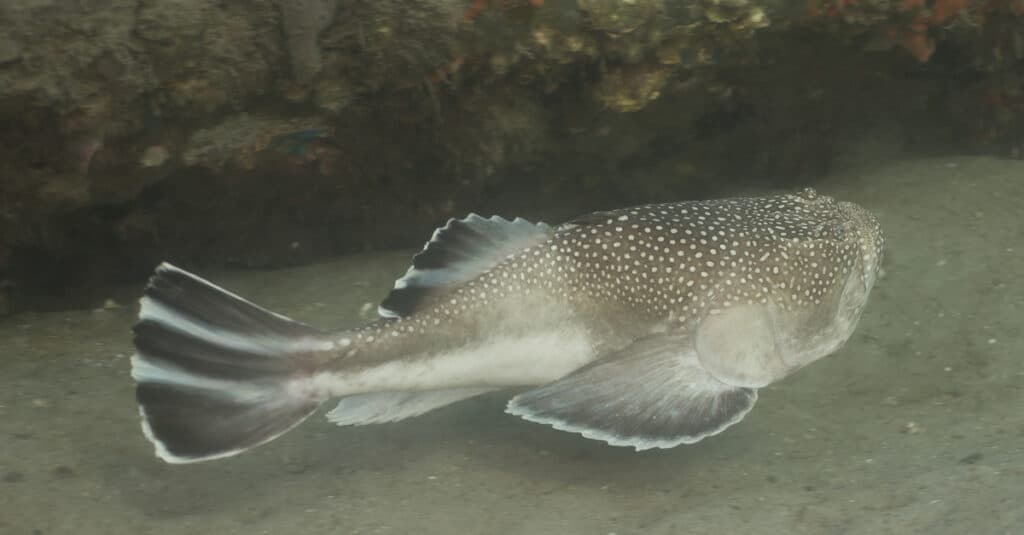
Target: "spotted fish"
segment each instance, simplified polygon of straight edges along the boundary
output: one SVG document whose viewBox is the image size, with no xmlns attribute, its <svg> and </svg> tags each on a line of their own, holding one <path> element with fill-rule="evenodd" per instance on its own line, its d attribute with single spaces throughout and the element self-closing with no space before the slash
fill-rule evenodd
<svg viewBox="0 0 1024 535">
<path fill-rule="evenodd" d="M 158 267 L 145 290 L 135 331 L 132 370 L 145 433 L 165 462 L 184 463 L 227 457 L 268 442 L 297 425 L 331 398 L 342 398 L 327 417 L 341 426 L 397 421 L 493 390 L 519 388 L 506 407 L 508 413 L 615 445 L 644 450 L 697 442 L 740 421 L 754 406 L 758 390 L 837 350 L 853 332 L 878 273 L 884 242 L 878 220 L 859 206 L 806 190 L 795 194 L 651 205 L 590 214 L 558 226 L 472 215 L 439 228 L 378 308 L 381 318 L 356 330 L 326 331 L 272 313 L 168 263 Z"/>
</svg>

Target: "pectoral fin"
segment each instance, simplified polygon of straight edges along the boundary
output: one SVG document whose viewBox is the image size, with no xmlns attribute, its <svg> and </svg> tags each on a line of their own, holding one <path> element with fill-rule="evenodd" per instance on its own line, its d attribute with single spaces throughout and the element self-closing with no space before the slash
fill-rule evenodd
<svg viewBox="0 0 1024 535">
<path fill-rule="evenodd" d="M 655 448 L 671 448 L 681 444 L 694 443 L 715 434 L 740 421 L 750 411 L 757 399 L 756 389 L 730 386 L 717 380 L 703 368 L 692 347 L 686 340 L 671 336 L 656 336 L 636 342 L 623 350 L 556 382 L 518 395 L 509 402 L 506 412 L 534 422 L 548 424 L 560 430 L 573 432 L 617 446 L 633 446 L 637 451 Z"/>
</svg>

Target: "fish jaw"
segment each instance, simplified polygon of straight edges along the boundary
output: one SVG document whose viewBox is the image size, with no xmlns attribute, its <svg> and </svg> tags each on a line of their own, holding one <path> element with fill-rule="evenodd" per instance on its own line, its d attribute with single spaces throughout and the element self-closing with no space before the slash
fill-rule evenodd
<svg viewBox="0 0 1024 535">
<path fill-rule="evenodd" d="M 290 386 L 295 392 L 324 397 L 338 397 L 379 391 L 420 391 L 459 388 L 496 388 L 539 385 L 560 379 L 594 360 L 599 355 L 588 329 L 575 322 L 566 322 L 561 324 L 525 332 L 498 332 L 451 348 L 414 352 L 369 363 L 363 362 L 349 366 L 328 366 L 308 376 L 294 379 Z"/>
</svg>

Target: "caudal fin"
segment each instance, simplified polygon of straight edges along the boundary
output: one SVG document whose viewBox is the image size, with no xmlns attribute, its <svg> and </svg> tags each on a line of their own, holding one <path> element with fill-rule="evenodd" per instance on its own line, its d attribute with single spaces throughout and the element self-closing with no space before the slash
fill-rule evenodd
<svg viewBox="0 0 1024 535">
<path fill-rule="evenodd" d="M 188 463 L 227 457 L 268 442 L 296 426 L 316 410 L 325 398 L 313 391 L 299 387 L 302 379 L 310 376 L 315 369 L 315 355 L 332 347 L 331 342 L 318 330 L 262 308 L 185 271 L 165 263 L 159 266 L 144 291 L 138 322 L 133 328 L 136 353 L 132 358 L 132 371 L 145 435 L 154 443 L 158 457 L 170 463 Z"/>
</svg>

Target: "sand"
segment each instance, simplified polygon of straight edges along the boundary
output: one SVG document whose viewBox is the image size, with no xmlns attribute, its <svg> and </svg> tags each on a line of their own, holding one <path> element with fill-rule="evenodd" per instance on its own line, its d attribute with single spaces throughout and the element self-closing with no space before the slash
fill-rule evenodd
<svg viewBox="0 0 1024 535">
<path fill-rule="evenodd" d="M 889 162 L 847 169 L 816 184 L 820 190 L 866 205 L 882 219 L 889 245 L 884 271 L 856 334 L 841 351 L 762 391 L 759 403 L 743 423 L 696 445 L 638 454 L 523 421 L 502 413 L 508 392 L 472 399 L 405 423 L 339 429 L 318 416 L 274 443 L 233 459 L 190 466 L 168 466 L 157 460 L 141 434 L 128 372 L 134 303 L 117 293 L 121 308 L 12 316 L 0 321 L 0 532 L 15 534 L 473 534 L 690 534 L 719 533 L 1010 534 L 1024 531 L 1024 303 L 1024 163 L 986 158 L 944 157 Z M 269 272 L 219 272 L 202 274 L 270 308 L 321 326 L 356 326 L 405 269 L 410 252 L 351 256 L 315 266 Z"/>
</svg>

